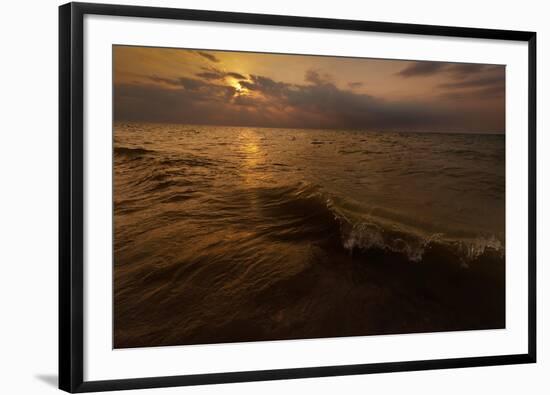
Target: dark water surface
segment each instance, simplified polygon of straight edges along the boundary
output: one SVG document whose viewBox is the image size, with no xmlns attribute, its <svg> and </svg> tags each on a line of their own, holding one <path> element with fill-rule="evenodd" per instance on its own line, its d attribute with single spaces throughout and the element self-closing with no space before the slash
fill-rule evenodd
<svg viewBox="0 0 550 395">
<path fill-rule="evenodd" d="M 120 123 L 115 125 L 114 173 L 114 346 L 131 347 L 285 339 L 496 328 L 504 327 L 505 296 L 504 291 L 505 145 L 503 135 L 396 133 L 337 130 L 310 130 Z"/>
</svg>

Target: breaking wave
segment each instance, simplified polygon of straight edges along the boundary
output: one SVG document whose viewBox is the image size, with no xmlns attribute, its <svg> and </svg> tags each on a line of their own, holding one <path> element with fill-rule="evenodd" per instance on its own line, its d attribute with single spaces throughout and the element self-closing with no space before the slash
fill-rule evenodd
<svg viewBox="0 0 550 395">
<path fill-rule="evenodd" d="M 430 233 L 420 229 L 412 229 L 408 224 L 396 222 L 395 218 L 399 215 L 389 215 L 385 218 L 379 214 L 388 210 L 372 208 L 369 212 L 377 212 L 376 216 L 367 213 L 350 215 L 343 209 L 319 187 L 305 183 L 301 183 L 297 186 L 273 189 L 268 192 L 264 191 L 261 196 L 275 198 L 272 202 L 265 199 L 262 203 L 271 208 L 275 203 L 281 210 L 280 215 L 283 217 L 295 214 L 301 222 L 292 224 L 312 232 L 312 236 L 318 235 L 320 231 L 325 235 L 334 235 L 338 237 L 340 246 L 351 254 L 363 254 L 373 250 L 401 254 L 413 262 L 421 262 L 427 251 L 436 249 L 441 253 L 446 254 L 450 260 L 457 260 L 466 266 L 485 254 L 497 255 L 502 258 L 504 254 L 504 244 L 495 235 L 471 235 L 467 237 L 454 238 L 442 233 Z"/>
</svg>

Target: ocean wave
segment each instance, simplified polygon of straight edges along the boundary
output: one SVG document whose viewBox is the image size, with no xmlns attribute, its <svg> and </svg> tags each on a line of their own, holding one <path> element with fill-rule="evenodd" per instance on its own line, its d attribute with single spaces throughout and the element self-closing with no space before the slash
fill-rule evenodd
<svg viewBox="0 0 550 395">
<path fill-rule="evenodd" d="M 504 257 L 504 245 L 494 236 L 480 236 L 469 239 L 446 239 L 444 234 L 438 233 L 427 236 L 421 236 L 392 229 L 387 229 L 375 223 L 361 222 L 353 225 L 344 222 L 342 229 L 342 239 L 343 247 L 351 253 L 358 251 L 363 252 L 373 249 L 382 250 L 405 255 L 411 262 L 421 262 L 429 250 L 437 249 L 444 252 L 450 259 L 455 260 L 466 266 L 486 254 L 496 254 L 500 257 Z"/>
<path fill-rule="evenodd" d="M 456 238 L 443 233 L 432 233 L 411 229 L 410 223 L 414 221 L 396 222 L 402 215 L 390 215 L 380 217 L 389 210 L 375 209 L 370 211 L 377 213 L 377 218 L 365 213 L 358 218 L 346 214 L 339 204 L 319 187 L 304 182 L 293 187 L 279 188 L 263 195 L 272 201 L 264 202 L 268 208 L 276 205 L 280 211 L 277 215 L 296 216 L 293 226 L 311 230 L 316 229 L 314 235 L 337 235 L 340 246 L 352 255 L 367 254 L 373 250 L 401 254 L 412 262 L 421 262 L 429 251 L 437 250 L 445 257 L 466 266 L 486 254 L 495 254 L 500 257 L 504 257 L 504 244 L 495 235 L 473 235 Z"/>
</svg>

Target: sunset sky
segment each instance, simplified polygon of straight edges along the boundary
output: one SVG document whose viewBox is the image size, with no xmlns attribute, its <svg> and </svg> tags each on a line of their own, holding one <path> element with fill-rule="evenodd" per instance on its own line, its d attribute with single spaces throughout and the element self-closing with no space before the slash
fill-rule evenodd
<svg viewBox="0 0 550 395">
<path fill-rule="evenodd" d="M 503 133 L 505 129 L 505 66 L 334 57 L 195 50 L 122 46 L 114 46 L 114 121 L 128 121 L 245 126 L 312 128 L 349 128 L 371 130 L 450 132 Z"/>
</svg>

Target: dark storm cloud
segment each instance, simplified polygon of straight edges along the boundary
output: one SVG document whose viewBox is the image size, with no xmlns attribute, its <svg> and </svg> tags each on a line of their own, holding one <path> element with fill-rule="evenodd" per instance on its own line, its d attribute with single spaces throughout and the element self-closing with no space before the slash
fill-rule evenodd
<svg viewBox="0 0 550 395">
<path fill-rule="evenodd" d="M 258 107 L 263 103 L 257 99 L 249 97 L 250 96 L 240 95 L 242 96 L 237 96 L 233 98 L 232 103 L 236 105 L 250 107 Z"/>
<path fill-rule="evenodd" d="M 278 90 L 262 90 L 263 94 L 271 95 L 274 91 L 282 108 L 290 107 L 299 113 L 316 114 L 321 124 L 316 127 L 347 128 L 408 129 L 439 128 L 449 121 L 453 116 L 452 111 L 433 104 L 406 102 L 390 102 L 365 94 L 358 94 L 348 90 L 343 90 L 330 83 L 323 82 L 316 84 L 306 85 L 279 86 Z"/>
<path fill-rule="evenodd" d="M 204 86 L 199 90 L 191 91 L 184 88 L 176 89 L 169 89 L 153 84 L 144 85 L 126 84 L 115 85 L 114 96 L 115 100 L 114 115 L 116 120 L 147 122 L 228 125 L 257 126 L 290 126 L 290 122 L 279 121 L 277 114 L 273 114 L 269 106 L 262 106 L 261 111 L 255 111 L 260 102 L 246 97 L 233 97 L 235 89 L 213 84 Z"/>
<path fill-rule="evenodd" d="M 195 52 L 200 56 L 210 61 L 215 63 L 219 63 L 221 61 L 214 55 L 206 52 L 200 51 Z"/>
<path fill-rule="evenodd" d="M 202 123 L 226 125 L 253 125 L 275 127 L 356 128 L 385 130 L 452 131 L 484 130 L 494 132 L 503 130 L 504 118 L 500 103 L 493 105 L 489 111 L 470 104 L 478 102 L 468 99 L 495 98 L 503 85 L 494 78 L 463 79 L 443 88 L 448 89 L 437 100 L 427 101 L 412 100 L 390 101 L 370 95 L 340 88 L 314 69 L 305 73 L 305 84 L 291 84 L 260 75 L 252 75 L 238 83 L 250 94 L 239 94 L 234 87 L 222 84 L 219 75 L 229 75 L 238 78 L 244 75 L 235 76 L 213 69 L 196 74 L 199 78 L 185 77 L 170 79 L 153 76 L 148 78 L 157 84 L 136 85 L 128 84 L 115 85 L 115 119 L 163 122 Z M 456 92 L 459 83 L 462 88 L 476 87 L 476 91 Z"/>
<path fill-rule="evenodd" d="M 274 97 L 281 97 L 290 89 L 295 85 L 290 84 L 282 82 L 278 82 L 268 77 L 261 76 L 257 75 L 251 75 L 249 81 L 241 81 L 240 84 L 243 87 L 256 92 L 260 92 L 266 95 Z"/>
</svg>

